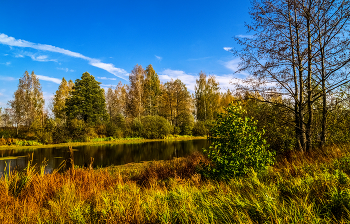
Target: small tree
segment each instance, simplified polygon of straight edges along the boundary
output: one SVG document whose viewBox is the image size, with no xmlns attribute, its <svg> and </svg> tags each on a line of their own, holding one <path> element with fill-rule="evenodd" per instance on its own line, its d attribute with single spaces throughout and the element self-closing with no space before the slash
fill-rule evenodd
<svg viewBox="0 0 350 224">
<path fill-rule="evenodd" d="M 262 136 L 263 133 L 258 132 L 256 125 L 257 122 L 248 117 L 242 116 L 247 112 L 239 105 L 233 105 L 232 103 L 224 110 L 227 112 L 219 114 L 214 126 L 210 132 L 210 140 L 212 140 L 212 146 L 209 147 L 209 150 L 204 150 L 204 152 L 212 162 L 211 165 L 204 166 L 202 172 L 206 178 L 227 180 L 235 176 L 238 176 L 246 174 L 252 169 L 259 171 L 264 169 L 268 166 L 273 164 L 274 158 L 274 153 L 267 150 L 268 146 Z"/>
</svg>

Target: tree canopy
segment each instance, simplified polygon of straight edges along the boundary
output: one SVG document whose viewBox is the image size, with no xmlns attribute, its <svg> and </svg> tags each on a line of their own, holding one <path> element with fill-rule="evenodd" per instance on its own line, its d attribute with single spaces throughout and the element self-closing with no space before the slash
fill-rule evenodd
<svg viewBox="0 0 350 224">
<path fill-rule="evenodd" d="M 100 83 L 96 81 L 94 77 L 87 72 L 82 74 L 81 79 L 77 79 L 73 88 L 71 92 L 71 96 L 67 99 L 66 104 L 66 113 L 69 120 L 75 119 L 82 120 L 87 123 L 92 124 L 102 122 L 108 120 L 108 116 L 106 108 L 106 103 L 104 94 L 104 90 L 100 87 Z"/>
</svg>

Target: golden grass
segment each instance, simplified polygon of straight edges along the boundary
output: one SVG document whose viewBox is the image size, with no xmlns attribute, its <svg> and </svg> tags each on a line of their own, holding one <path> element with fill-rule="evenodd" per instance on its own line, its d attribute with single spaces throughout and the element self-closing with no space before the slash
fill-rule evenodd
<svg viewBox="0 0 350 224">
<path fill-rule="evenodd" d="M 27 146 L 7 145 L 1 145 L 0 147 L 0 151 L 2 150 L 15 149 L 28 149 L 43 148 L 62 147 L 73 146 L 94 145 L 116 144 L 135 144 L 147 142 L 164 141 L 177 141 L 188 140 L 203 139 L 207 139 L 207 137 L 201 136 L 178 136 L 180 137 L 175 137 L 167 139 L 131 139 L 133 138 L 127 139 L 117 139 L 112 141 L 92 142 L 71 142 L 67 143 L 51 144 L 35 146 Z"/>
<path fill-rule="evenodd" d="M 0 223 L 328 223 L 333 222 L 346 223 L 350 221 L 349 209 L 350 205 L 350 155 L 348 147 L 334 147 L 307 153 L 296 152 L 280 157 L 276 165 L 265 172 L 259 173 L 252 172 L 249 176 L 233 179 L 228 182 L 219 182 L 202 179 L 200 174 L 196 173 L 196 168 L 200 162 L 208 162 L 201 154 L 197 153 L 185 158 L 180 158 L 168 161 L 149 162 L 96 169 L 87 169 L 77 168 L 61 173 L 44 174 L 30 166 L 23 172 L 15 172 L 0 179 Z"/>
</svg>

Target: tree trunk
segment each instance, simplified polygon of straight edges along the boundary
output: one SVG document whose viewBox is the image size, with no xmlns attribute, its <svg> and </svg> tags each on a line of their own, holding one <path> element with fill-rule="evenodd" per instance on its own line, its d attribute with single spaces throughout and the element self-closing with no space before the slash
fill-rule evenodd
<svg viewBox="0 0 350 224">
<path fill-rule="evenodd" d="M 308 40 L 308 66 L 307 87 L 307 94 L 308 100 L 307 98 L 308 119 L 306 132 L 307 142 L 306 147 L 306 151 L 311 151 L 312 149 L 312 123 L 313 119 L 312 98 L 312 69 L 312 53 L 311 55 L 312 49 L 311 37 L 310 20 L 311 20 L 310 15 L 310 11 L 312 2 L 313 1 L 309 0 L 309 4 L 308 11 L 306 17 L 307 24 Z"/>
</svg>

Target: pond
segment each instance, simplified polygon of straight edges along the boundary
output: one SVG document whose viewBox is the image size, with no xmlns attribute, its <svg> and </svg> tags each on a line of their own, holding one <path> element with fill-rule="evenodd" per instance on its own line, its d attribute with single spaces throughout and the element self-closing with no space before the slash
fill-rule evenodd
<svg viewBox="0 0 350 224">
<path fill-rule="evenodd" d="M 74 146 L 72 152 L 66 147 L 41 148 L 31 149 L 18 149 L 0 150 L 0 176 L 4 173 L 15 168 L 24 169 L 31 160 L 36 164 L 40 166 L 46 164 L 46 172 L 49 173 L 56 169 L 66 160 L 73 156 L 75 165 L 82 166 L 90 164 L 91 158 L 94 158 L 93 167 L 104 167 L 112 165 L 121 165 L 129 163 L 136 162 L 159 160 L 168 160 L 177 157 L 184 157 L 196 151 L 202 151 L 203 148 L 209 148 L 209 141 L 205 139 L 195 139 L 197 140 L 175 141 L 160 141 L 139 143 L 119 144 L 109 144 Z"/>
</svg>

